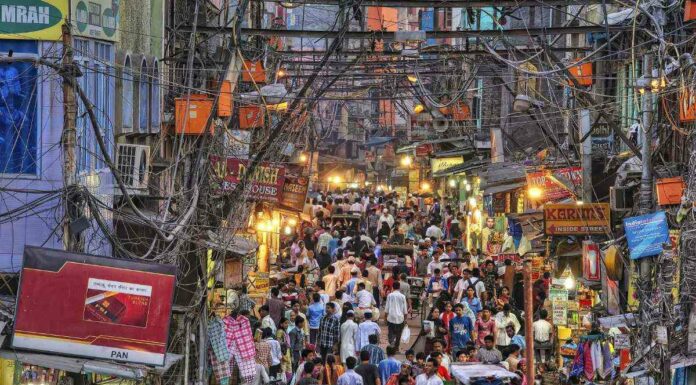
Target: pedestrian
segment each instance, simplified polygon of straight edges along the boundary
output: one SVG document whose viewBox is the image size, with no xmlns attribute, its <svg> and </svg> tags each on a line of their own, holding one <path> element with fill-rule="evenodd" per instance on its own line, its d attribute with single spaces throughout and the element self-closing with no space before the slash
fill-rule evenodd
<svg viewBox="0 0 696 385">
<path fill-rule="evenodd" d="M 372 313 L 369 311 L 364 313 L 364 320 L 359 325 L 357 349 L 360 350 L 365 346 L 369 344 L 369 337 L 372 335 L 376 335 L 378 341 L 381 331 L 380 327 L 372 320 Z"/>
<path fill-rule="evenodd" d="M 491 313 L 490 308 L 487 307 L 482 310 L 480 318 L 476 321 L 474 329 L 476 340 L 477 346 L 483 346 L 485 343 L 485 338 L 489 336 L 493 337 L 495 342 L 497 335 L 497 328 L 495 320 L 491 317 Z"/>
<path fill-rule="evenodd" d="M 331 299 L 335 298 L 336 291 L 338 288 L 338 276 L 335 274 L 336 270 L 335 266 L 329 265 L 327 268 L 328 273 L 321 279 L 324 285 L 324 289 Z"/>
<path fill-rule="evenodd" d="M 322 364 L 326 364 L 326 359 L 330 353 L 332 354 L 340 339 L 340 329 L 339 320 L 335 315 L 336 307 L 334 303 L 328 302 L 325 307 L 325 313 L 320 322 L 318 333 L 318 344 L 319 350 L 322 360 Z"/>
<path fill-rule="evenodd" d="M 338 379 L 341 376 L 345 373 L 344 367 L 338 362 L 336 362 L 336 355 L 330 354 L 326 356 L 326 361 L 324 365 L 324 371 L 322 379 L 322 385 L 337 385 Z"/>
<path fill-rule="evenodd" d="M 377 266 L 377 259 L 373 257 L 368 260 L 366 271 L 367 269 L 367 278 L 372 285 L 372 293 L 375 300 L 378 308 L 381 306 L 381 295 L 383 283 L 383 279 L 381 270 Z"/>
<path fill-rule="evenodd" d="M 379 345 L 379 338 L 377 334 L 373 334 L 369 336 L 369 343 L 362 348 L 360 352 L 365 351 L 370 354 L 370 364 L 378 365 L 382 360 L 386 358 L 384 351 Z"/>
<path fill-rule="evenodd" d="M 354 320 L 354 311 L 349 309 L 346 313 L 346 320 L 341 326 L 340 358 L 342 362 L 347 363 L 347 358 L 352 357 L 357 358 L 356 353 L 357 349 L 358 331 L 358 324 Z"/>
<path fill-rule="evenodd" d="M 275 335 L 275 331 L 279 325 L 280 321 L 284 314 L 283 314 L 285 307 L 285 302 L 279 298 L 280 294 L 278 286 L 271 288 L 271 295 L 266 302 L 268 306 L 270 318 L 274 321 L 274 325 L 273 329 Z"/>
<path fill-rule="evenodd" d="M 306 344 L 306 337 L 304 330 L 304 318 L 298 317 L 295 320 L 295 328 L 289 333 L 290 345 L 292 356 L 293 368 L 292 366 L 293 372 L 297 370 L 299 364 L 301 359 L 301 354 Z"/>
<path fill-rule="evenodd" d="M 371 363 L 371 354 L 367 351 L 361 351 L 360 356 L 361 364 L 356 367 L 355 372 L 361 376 L 363 380 L 363 385 L 381 385 L 381 380 L 379 375 L 379 371 L 377 366 Z"/>
<path fill-rule="evenodd" d="M 542 363 L 546 362 L 547 357 L 552 349 L 553 337 L 554 337 L 553 326 L 547 321 L 548 313 L 546 309 L 542 309 L 539 316 L 540 316 L 539 320 L 535 321 L 532 326 L 534 339 L 534 348 L 536 359 Z"/>
<path fill-rule="evenodd" d="M 511 340 L 506 331 L 508 326 L 512 325 L 516 334 L 521 328 L 520 322 L 515 314 L 511 312 L 511 306 L 508 304 L 504 304 L 502 311 L 498 312 L 495 317 L 496 324 L 498 329 L 496 343 L 498 350 L 504 351 L 507 346 L 511 344 Z"/>
<path fill-rule="evenodd" d="M 502 360 L 502 355 L 500 351 L 495 348 L 495 338 L 491 335 L 487 335 L 484 339 L 484 343 L 482 347 L 478 349 L 477 360 L 484 364 L 499 364 Z"/>
<path fill-rule="evenodd" d="M 378 367 L 380 378 L 382 383 L 386 384 L 387 380 L 394 374 L 399 373 L 401 368 L 401 363 L 393 356 L 398 352 L 394 346 L 387 346 L 386 350 L 387 358 L 379 362 Z"/>
<path fill-rule="evenodd" d="M 294 373 L 292 380 L 289 385 L 296 385 L 303 378 L 307 376 L 311 377 L 314 370 L 314 366 L 313 362 L 316 357 L 316 355 L 314 351 L 310 349 L 303 349 L 301 352 L 301 358 Z M 311 363 L 311 369 L 309 373 L 305 373 L 305 363 Z"/>
<path fill-rule="evenodd" d="M 364 385 L 363 377 L 359 374 L 354 371 L 357 365 L 357 359 L 354 357 L 348 357 L 346 364 L 346 369 L 345 373 L 340 376 L 337 381 L 335 385 Z"/>
<path fill-rule="evenodd" d="M 432 358 L 425 362 L 424 367 L 424 372 L 417 377 L 416 378 L 416 385 L 443 385 L 443 382 L 437 374 L 437 367 L 439 364 L 436 359 Z"/>
<path fill-rule="evenodd" d="M 319 382 L 313 376 L 313 374 L 315 369 L 315 365 L 312 361 L 308 361 L 304 363 L 304 369 L 301 375 L 301 378 L 296 383 L 296 385 L 319 385 Z"/>
<path fill-rule="evenodd" d="M 386 381 L 386 385 L 415 385 L 415 378 L 411 374 L 411 364 L 405 362 L 401 364 L 400 372 L 394 374 Z"/>
<path fill-rule="evenodd" d="M 291 347 L 290 337 L 288 332 L 289 320 L 284 317 L 280 319 L 280 324 L 276 333 L 276 338 L 280 345 L 282 354 L 281 365 L 281 373 L 286 377 L 284 377 L 286 381 L 289 380 L 293 372 L 292 348 Z"/>
<path fill-rule="evenodd" d="M 464 315 L 464 305 L 458 303 L 455 307 L 455 317 L 449 321 L 449 334 L 451 338 L 451 352 L 457 352 L 465 348 L 468 342 L 472 340 L 473 331 L 474 327 L 470 318 Z"/>
<path fill-rule="evenodd" d="M 520 350 L 521 350 L 519 346 L 515 344 L 510 344 L 507 348 L 507 352 L 508 356 L 505 361 L 508 363 L 508 370 L 513 372 L 519 369 L 518 368 L 520 357 Z"/>
<path fill-rule="evenodd" d="M 310 332 L 309 336 L 309 340 L 311 344 L 316 344 L 318 331 L 322 317 L 325 315 L 325 306 L 321 302 L 321 297 L 318 293 L 314 293 L 312 297 L 313 303 L 308 307 L 307 312 L 307 316 L 309 323 L 309 328 Z"/>
<path fill-rule="evenodd" d="M 398 351 L 401 340 L 401 336 L 405 325 L 406 315 L 408 311 L 408 306 L 406 297 L 400 292 L 401 284 L 398 280 L 392 284 L 393 290 L 387 297 L 385 307 L 385 313 L 388 329 L 388 343 Z"/>
<path fill-rule="evenodd" d="M 517 335 L 518 331 L 516 331 L 514 326 L 512 325 L 507 325 L 506 328 L 506 333 L 509 338 L 510 338 L 511 344 L 515 344 L 519 346 L 521 350 L 521 356 L 524 356 L 524 351 L 526 347 L 526 342 L 524 337 L 518 334 Z"/>
<path fill-rule="evenodd" d="M 270 314 L 269 309 L 269 305 L 267 304 L 262 306 L 259 310 L 259 314 L 261 318 L 261 328 L 270 328 L 273 332 L 277 331 L 277 328 L 275 323 L 271 317 Z"/>
</svg>

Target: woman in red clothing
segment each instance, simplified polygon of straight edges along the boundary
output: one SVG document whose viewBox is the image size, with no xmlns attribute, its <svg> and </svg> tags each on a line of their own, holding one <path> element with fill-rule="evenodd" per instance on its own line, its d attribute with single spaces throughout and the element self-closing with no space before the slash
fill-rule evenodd
<svg viewBox="0 0 696 385">
<path fill-rule="evenodd" d="M 474 337 L 476 341 L 476 345 L 480 347 L 484 345 L 484 338 L 489 335 L 493 336 L 495 341 L 497 338 L 497 329 L 495 320 L 491 316 L 491 312 L 490 308 L 486 307 L 481 311 L 481 316 L 476 322 L 474 326 Z"/>
<path fill-rule="evenodd" d="M 444 310 L 440 316 L 443 326 L 447 330 L 449 330 L 449 323 L 452 318 L 454 318 L 455 314 L 452 309 L 452 305 L 451 302 L 446 302 Z M 448 333 L 445 337 L 447 345 L 447 351 L 451 353 L 450 348 L 451 350 L 451 337 Z"/>
</svg>

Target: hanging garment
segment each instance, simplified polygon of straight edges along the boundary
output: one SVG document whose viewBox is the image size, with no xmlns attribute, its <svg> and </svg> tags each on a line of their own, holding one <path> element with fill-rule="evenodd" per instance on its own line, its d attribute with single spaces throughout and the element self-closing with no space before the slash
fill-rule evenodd
<svg viewBox="0 0 696 385">
<path fill-rule="evenodd" d="M 571 370 L 569 374 L 570 377 L 578 377 L 582 375 L 584 371 L 584 344 L 580 343 L 577 348 L 575 356 L 572 363 Z"/>
<path fill-rule="evenodd" d="M 256 352 L 254 344 L 253 336 L 249 320 L 243 316 L 239 316 L 235 318 L 228 316 L 223 321 L 225 325 L 225 330 L 228 349 L 232 357 L 230 361 L 231 368 L 233 373 L 235 368 L 239 369 L 240 382 L 243 384 L 251 384 L 254 380 L 256 372 L 256 367 L 255 356 Z"/>
<path fill-rule="evenodd" d="M 599 377 L 604 378 L 603 373 L 603 366 L 604 368 L 603 360 L 601 342 L 597 341 L 592 343 L 591 350 L 592 365 L 594 370 L 593 375 L 599 375 Z"/>
<path fill-rule="evenodd" d="M 602 375 L 605 379 L 609 377 L 613 378 L 614 374 L 614 362 L 609 341 L 602 342 L 603 369 Z"/>
<path fill-rule="evenodd" d="M 584 364 L 584 372 L 586 379 L 591 381 L 594 377 L 594 368 L 592 358 L 592 348 L 590 342 L 585 342 L 584 353 L 584 358 L 583 356 Z"/>
<path fill-rule="evenodd" d="M 227 345 L 227 340 L 225 330 L 225 325 L 219 317 L 214 317 L 210 319 L 208 326 L 208 336 L 210 343 L 211 349 L 217 360 L 222 361 L 229 361 L 230 355 Z"/>
<path fill-rule="evenodd" d="M 212 349 L 209 349 L 209 357 L 212 371 L 216 379 L 220 385 L 227 385 L 230 383 L 230 379 L 232 375 L 232 370 L 230 364 L 230 359 L 222 361 L 217 359 Z"/>
</svg>

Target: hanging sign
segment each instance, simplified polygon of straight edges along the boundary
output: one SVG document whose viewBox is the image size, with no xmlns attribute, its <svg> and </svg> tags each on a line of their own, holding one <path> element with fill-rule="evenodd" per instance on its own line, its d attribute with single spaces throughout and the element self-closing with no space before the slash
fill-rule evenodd
<svg viewBox="0 0 696 385">
<path fill-rule="evenodd" d="M 567 301 L 568 299 L 568 290 L 566 289 L 554 288 L 549 288 L 549 299 L 552 303 L 556 301 Z"/>
<path fill-rule="evenodd" d="M 527 173 L 526 177 L 529 188 L 536 187 L 543 191 L 543 196 L 542 200 L 547 201 L 564 199 L 573 196 L 572 192 L 562 182 L 568 182 L 573 186 L 578 186 L 582 185 L 582 167 L 568 167 L 566 168 L 551 170 L 544 170 Z"/>
<path fill-rule="evenodd" d="M 554 325 L 558 325 L 563 326 L 567 325 L 568 313 L 567 305 L 567 301 L 553 301 L 552 304 L 552 320 Z"/>
<path fill-rule="evenodd" d="M 261 201 L 278 202 L 281 200 L 285 178 L 285 167 L 267 162 L 260 162 L 248 176 L 250 183 L 247 184 L 248 191 L 239 193 L 248 193 L 248 199 Z M 222 193 L 234 191 L 239 183 L 246 177 L 249 172 L 248 167 L 249 161 L 232 158 L 223 158 L 216 156 L 211 156 L 210 160 L 214 176 L 212 190 L 218 193 Z"/>
<path fill-rule="evenodd" d="M 11 39 L 34 40 L 56 41 L 61 40 L 62 34 L 62 28 L 68 15 L 68 0 L 0 0 L 0 39 Z"/>
<path fill-rule="evenodd" d="M 631 259 L 639 259 L 660 254 L 663 248 L 662 245 L 670 242 L 668 225 L 665 211 L 661 211 L 645 215 L 623 219 L 625 233 L 628 243 Z"/>
<path fill-rule="evenodd" d="M 305 201 L 306 199 L 309 186 L 309 178 L 304 176 L 286 176 L 285 182 L 283 186 L 283 191 L 281 201 L 281 205 L 295 210 L 300 212 L 304 210 Z"/>
<path fill-rule="evenodd" d="M 630 335 L 626 334 L 616 334 L 618 335 L 614 335 L 614 348 L 617 349 L 630 349 L 631 345 L 630 340 Z"/>
<path fill-rule="evenodd" d="M 583 205 L 571 204 L 548 204 L 544 206 L 545 235 L 572 235 L 595 234 L 606 234 L 610 229 L 610 207 L 608 203 L 587 203 Z"/>
<path fill-rule="evenodd" d="M 464 163 L 463 159 L 460 155 L 456 157 L 435 158 L 431 159 L 431 163 L 432 173 L 434 174 L 441 171 L 454 166 Z"/>
<path fill-rule="evenodd" d="M 583 270 L 583 279 L 590 281 L 598 281 L 601 279 L 600 268 L 600 254 L 599 245 L 591 241 L 583 241 L 582 246 Z"/>
<path fill-rule="evenodd" d="M 26 349 L 46 352 L 161 366 L 164 362 L 169 332 L 169 326 L 176 276 L 176 267 L 171 265 L 146 263 L 130 260 L 111 258 L 26 246 L 24 252 L 12 346 L 16 349 Z"/>
<path fill-rule="evenodd" d="M 120 10 L 119 1 L 107 0 L 78 0 L 72 2 L 72 16 L 76 29 L 75 34 L 81 36 L 110 41 L 119 41 L 120 36 L 118 26 L 119 26 Z"/>
</svg>

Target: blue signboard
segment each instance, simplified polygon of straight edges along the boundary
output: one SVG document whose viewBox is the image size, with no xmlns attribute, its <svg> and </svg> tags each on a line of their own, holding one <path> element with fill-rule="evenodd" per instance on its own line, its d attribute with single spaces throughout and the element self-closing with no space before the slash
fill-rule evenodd
<svg viewBox="0 0 696 385">
<path fill-rule="evenodd" d="M 669 232 L 667 219 L 664 211 L 634 217 L 623 219 L 625 232 L 630 252 L 630 258 L 633 260 L 639 259 L 660 254 L 663 250 L 662 243 L 669 243 Z"/>
</svg>

